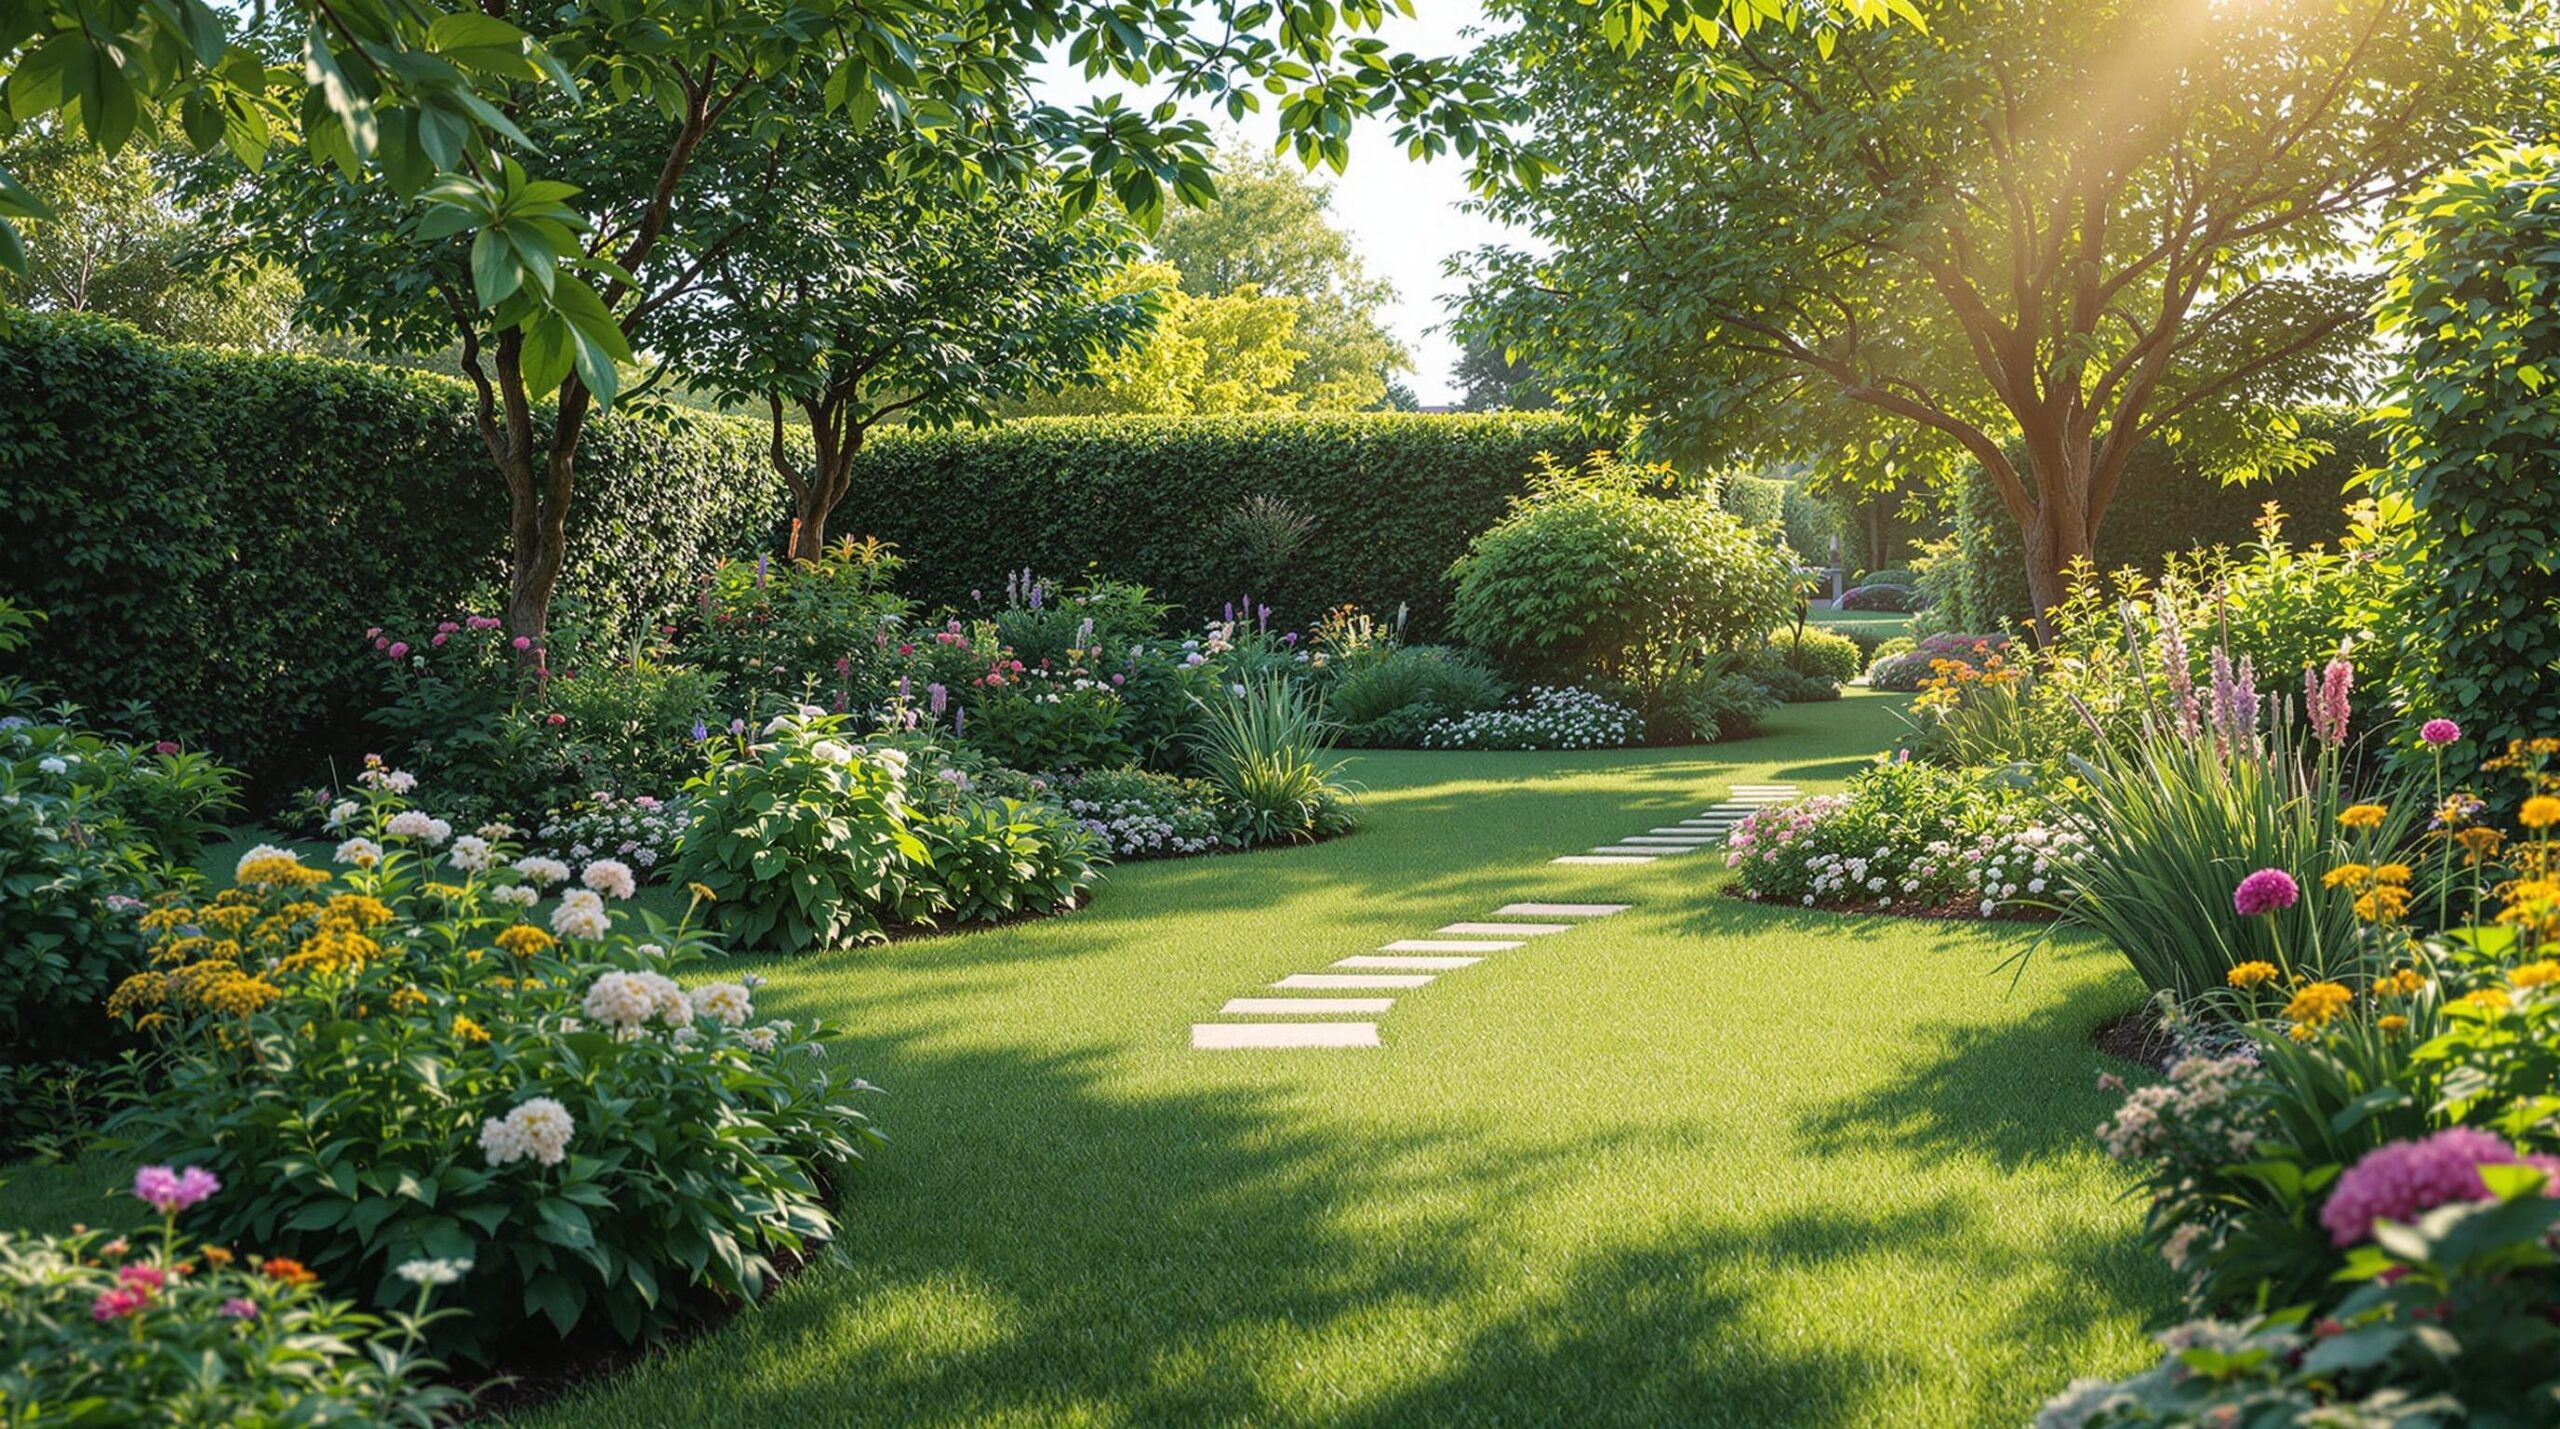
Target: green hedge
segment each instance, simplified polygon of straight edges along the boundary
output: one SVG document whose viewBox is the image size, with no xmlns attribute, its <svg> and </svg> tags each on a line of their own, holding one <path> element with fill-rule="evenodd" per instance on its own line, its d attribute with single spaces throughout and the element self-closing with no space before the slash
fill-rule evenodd
<svg viewBox="0 0 2560 1429">
<path fill-rule="evenodd" d="M 1551 414 L 1361 414 L 1210 418 L 1099 417 L 1025 420 L 979 430 L 886 432 L 872 438 L 856 462 L 852 491 L 830 525 L 835 534 L 874 535 L 896 544 L 909 561 L 901 583 L 927 603 L 971 604 L 972 591 L 997 592 L 1010 569 L 1071 578 L 1089 571 L 1144 583 L 1194 619 L 1245 593 L 1273 607 L 1275 620 L 1300 628 L 1345 600 L 1385 617 L 1407 604 L 1416 639 L 1441 632 L 1452 591 L 1446 572 L 1472 537 L 1498 521 L 1541 451 L 1569 465 L 1602 445 L 1568 418 Z M 1313 523 L 1268 589 L 1244 590 L 1246 563 L 1219 540 L 1219 520 L 1250 495 L 1280 498 Z"/>
<path fill-rule="evenodd" d="M 2299 414 L 2305 436 L 2329 444 L 2331 451 L 2299 470 L 2234 486 L 2197 472 L 2184 456 L 2156 440 L 2136 449 L 2098 533 L 2095 561 L 2103 571 L 2132 566 L 2157 576 L 2168 554 L 2215 545 L 2241 546 L 2255 539 L 2254 524 L 2270 500 L 2283 507 L 2287 537 L 2295 546 L 2335 545 L 2347 529 L 2348 484 L 2360 471 L 2379 462 L 2384 450 L 2384 434 L 2361 413 L 2316 409 Z M 1956 628 L 1978 631 L 2002 630 L 2029 612 L 2023 550 L 2017 527 L 1987 476 L 1976 469 L 1969 474 L 1957 504 L 1955 530 L 1969 565 Z"/>
<path fill-rule="evenodd" d="M 1787 543 L 1802 564 L 1819 565 L 1829 562 L 1837 516 L 1826 501 L 1810 494 L 1800 480 L 1757 477 L 1737 474 L 1723 477 L 1717 485 L 1718 504 L 1751 526 L 1780 525 Z"/>
<path fill-rule="evenodd" d="M 368 744 L 360 718 L 378 690 L 362 630 L 377 621 L 493 609 L 506 546 L 506 496 L 469 421 L 461 382 L 339 361 L 227 353 L 162 344 L 102 321 L 15 315 L 0 339 L 0 595 L 48 613 L 28 654 L 29 671 L 65 697 L 99 709 L 145 700 L 156 715 L 150 734 L 214 751 L 264 780 L 305 775 Z M 583 448 L 563 597 L 622 627 L 672 607 L 710 557 L 762 548 L 782 506 L 755 425 L 694 417 L 678 432 L 615 417 L 594 423 Z"/>
</svg>

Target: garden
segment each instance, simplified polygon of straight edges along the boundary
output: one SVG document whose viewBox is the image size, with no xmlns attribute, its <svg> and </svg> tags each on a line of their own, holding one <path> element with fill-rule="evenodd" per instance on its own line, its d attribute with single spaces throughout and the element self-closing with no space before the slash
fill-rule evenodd
<svg viewBox="0 0 2560 1429">
<path fill-rule="evenodd" d="M 0 788 L 0 1421 L 15 1424 L 927 1424 L 2520 1426 L 2560 1424 L 2560 553 L 2560 285 L 2550 17 L 2451 0 L 2160 8 L 1910 0 L 1490 6 L 1461 55 L 1392 51 L 1381 7 L 568 4 L 549 14 L 352 0 L 263 11 L 0 2 Z M 1514 240 L 1448 259 L 1492 411 L 1390 411 L 1409 357 L 1299 164 L 1340 170 L 1374 129 L 1457 163 Z M 1243 122 L 1269 102 L 1288 166 L 1221 146 L 1194 107 Z M 1163 104 L 1056 102 L 1047 51 Z"/>
</svg>

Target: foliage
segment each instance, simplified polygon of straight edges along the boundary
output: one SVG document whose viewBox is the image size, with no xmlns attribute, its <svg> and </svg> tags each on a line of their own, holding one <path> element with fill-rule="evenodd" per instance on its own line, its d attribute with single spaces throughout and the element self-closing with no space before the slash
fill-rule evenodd
<svg viewBox="0 0 2560 1429">
<path fill-rule="evenodd" d="M 2391 273 L 2383 311 L 2383 327 L 2402 338 L 2391 455 L 2376 488 L 2401 518 L 2394 553 L 2409 583 L 2393 614 L 2405 655 L 2403 697 L 2413 709 L 2456 719 L 2481 749 L 2493 749 L 2560 705 L 2560 560 L 2547 493 L 2560 478 L 2553 459 L 2560 418 L 2547 389 L 2560 359 L 2560 280 L 2548 259 L 2560 222 L 2560 200 L 2546 183 L 2556 158 L 2553 149 L 2504 146 L 2438 178 L 2410 200 L 2390 230 Z"/>
<path fill-rule="evenodd" d="M 730 687 L 744 695 L 743 708 L 759 712 L 770 699 L 802 697 L 810 681 L 833 679 L 844 690 L 849 706 L 875 707 L 887 695 L 885 641 L 905 623 L 914 608 L 892 588 L 902 562 L 886 544 L 847 537 L 812 559 L 774 560 L 769 554 L 723 562 L 701 577 L 692 613 L 680 629 L 678 648 L 690 659 L 729 676 Z"/>
<path fill-rule="evenodd" d="M 1341 775 L 1342 761 L 1332 758 L 1332 735 L 1320 700 L 1284 675 L 1275 671 L 1242 684 L 1229 695 L 1205 700 L 1205 717 L 1194 737 L 1204 778 L 1228 806 L 1233 830 L 1248 843 L 1262 843 L 1325 838 L 1349 831 L 1355 820 Z"/>
<path fill-rule="evenodd" d="M 1600 675 L 1649 695 L 1700 651 L 1730 651 L 1758 645 L 1792 602 L 1796 579 L 1779 545 L 1704 499 L 1647 495 L 1643 486 L 1664 473 L 1596 457 L 1572 470 L 1542 457 L 1529 492 L 1498 525 L 1476 537 L 1450 571 L 1458 586 L 1452 608 L 1452 630 L 1518 677 L 1554 680 Z"/>
<path fill-rule="evenodd" d="M 109 1129 L 220 1177 L 207 1235 L 304 1261 L 327 1285 L 385 1307 L 408 1293 L 398 1268 L 419 1259 L 470 1263 L 432 1343 L 480 1359 L 552 1335 L 655 1336 L 707 1296 L 751 1301 L 769 1279 L 775 1252 L 803 1253 L 832 1229 L 826 1188 L 875 1136 L 795 1027 L 754 1024 L 749 987 L 715 982 L 686 993 L 670 978 L 712 949 L 701 929 L 615 914 L 603 900 L 632 892 L 628 870 L 600 860 L 536 924 L 534 907 L 568 869 L 510 857 L 508 844 L 455 834 L 396 795 L 406 776 L 376 765 L 338 876 L 265 846 L 243 855 L 233 887 L 197 903 L 162 902 L 146 919 L 157 965 L 120 986 L 108 1006 L 163 1044 L 162 1076 Z"/>
<path fill-rule="evenodd" d="M 1893 613 L 1909 613 L 1927 608 L 1926 596 L 1912 587 L 1872 583 L 1842 591 L 1835 608 L 1844 611 L 1869 611 Z"/>
<path fill-rule="evenodd" d="M 11 1346 L 11 1362 L 0 1369 L 0 1406 L 50 1422 L 81 1425 L 176 1423 L 255 1425 L 334 1423 L 428 1426 L 453 1420 L 469 1402 L 466 1393 L 430 1381 L 444 1366 L 415 1352 L 418 1332 L 437 1321 L 434 1315 L 396 1315 L 390 1325 L 314 1290 L 301 1267 L 289 1261 L 240 1259 L 229 1248 L 194 1248 L 164 1225 L 156 1247 L 143 1251 L 104 1231 L 82 1231 L 63 1238 L 0 1234 L 0 1340 Z M 421 1284 L 416 1300 L 422 1304 L 433 1287 Z"/>
<path fill-rule="evenodd" d="M 2090 554 L 2123 461 L 2144 437 L 2169 433 L 2247 465 L 2282 446 L 2268 412 L 2336 392 L 2373 364 L 2367 314 L 2377 279 L 2362 258 L 2375 208 L 2470 148 L 2482 128 L 2537 111 L 2548 17 L 2522 19 L 2494 0 L 2353 0 L 2339 5 L 2166 8 L 2140 0 L 2071 5 L 1947 0 L 1918 25 L 1784 28 L 1701 51 L 1636 44 L 1641 30 L 1576 26 L 1528 2 L 1497 5 L 1478 57 L 1534 117 L 1551 171 L 1499 183 L 1486 207 L 1523 237 L 1465 262 L 1473 287 L 1459 330 L 1527 353 L 1575 406 L 1638 415 L 1663 452 L 1818 459 L 1830 480 L 1873 486 L 1980 461 L 2023 537 L 2037 607 L 2052 603 L 2069 560 Z M 2000 448 L 2009 432 L 2023 434 L 2023 466 Z M 2179 221 L 2152 223 L 2172 192 Z"/>
<path fill-rule="evenodd" d="M 911 825 L 926 854 L 912 878 L 929 899 L 936 915 L 957 922 L 991 922 L 1015 915 L 1071 907 L 1096 878 L 1105 857 L 1095 834 L 1055 804 L 999 798 L 964 801 L 950 811 L 924 815 Z"/>
<path fill-rule="evenodd" d="M 680 795 L 665 800 L 645 793 L 622 798 L 607 790 L 597 790 L 546 814 L 537 825 L 520 833 L 528 850 L 580 865 L 599 857 L 625 862 L 643 883 L 672 879 L 680 840 L 691 821 L 689 798 Z"/>
<path fill-rule="evenodd" d="M 1298 298 L 1266 294 L 1249 285 L 1205 297 L 1182 290 L 1182 274 L 1168 263 L 1134 262 L 1089 289 L 1091 301 L 1140 306 L 1153 316 L 1142 335 L 1093 362 L 1083 382 L 1009 404 L 1018 414 L 1050 416 L 1146 415 L 1153 416 L 1216 416 L 1296 412 L 1307 407 L 1307 396 L 1290 386 L 1310 355 L 1298 338 L 1306 304 Z"/>
<path fill-rule="evenodd" d="M 1328 715 L 1341 726 L 1343 743 L 1357 747 L 1406 747 L 1417 743 L 1433 723 L 1490 709 L 1502 701 L 1507 689 L 1494 673 L 1466 653 L 1443 646 L 1398 645 L 1335 663 L 1326 697 Z"/>
<path fill-rule="evenodd" d="M 1377 310 L 1396 298 L 1392 284 L 1368 276 L 1348 234 L 1331 223 L 1330 189 L 1263 148 L 1232 136 L 1218 154 L 1217 197 L 1205 207 L 1172 209 L 1150 241 L 1156 253 L 1179 272 L 1183 292 L 1209 298 L 1249 287 L 1259 294 L 1296 300 L 1300 306 L 1293 341 L 1304 351 L 1286 387 L 1311 411 L 1375 409 L 1383 405 L 1389 377 L 1412 366 L 1409 353 L 1378 321 Z"/>
<path fill-rule="evenodd" d="M 0 271 L 0 300 L 42 312 L 79 312 L 123 321 L 158 339 L 207 345 L 266 349 L 285 345 L 296 292 L 289 275 L 261 265 L 226 265 L 219 260 L 220 235 L 177 202 L 167 177 L 168 153 L 136 146 L 110 158 L 71 136 L 61 125 L 39 124 L 0 144 L 0 172 L 13 172 L 48 198 L 54 216 L 20 225 L 26 244 L 23 278 Z"/>
<path fill-rule="evenodd" d="M 1852 681 L 1862 673 L 1864 664 L 1856 641 L 1845 635 L 1817 627 L 1801 626 L 1772 632 L 1768 642 L 1772 657 L 1787 669 L 1836 685 Z"/>
<path fill-rule="evenodd" d="M 1283 498 L 1257 494 L 1247 496 L 1218 516 L 1213 527 L 1214 536 L 1227 557 L 1232 577 L 1244 591 L 1269 591 L 1285 582 L 1292 562 L 1305 545 L 1316 524 L 1314 517 Z"/>
<path fill-rule="evenodd" d="M 1852 777 L 1844 793 L 1755 810 L 1732 832 L 1725 859 L 1745 897 L 1807 906 L 1940 910 L 1987 917 L 2013 906 L 2052 906 L 2064 900 L 2059 886 L 2068 867 L 2086 855 L 2079 831 L 2011 791 L 1973 774 L 1909 760 L 1879 764 Z"/>
<path fill-rule="evenodd" d="M 1422 732 L 1421 747 L 1428 749 L 1538 750 L 1612 748 L 1640 742 L 1646 726 L 1637 711 L 1584 688 L 1535 686 L 1511 707 L 1482 710 L 1464 716 L 1436 720 Z"/>
<path fill-rule="evenodd" d="M 1459 410 L 1472 412 L 1552 410 L 1556 405 L 1555 396 L 1526 361 L 1508 354 L 1500 344 L 1477 337 L 1463 341 L 1452 378 L 1462 391 Z"/>
<path fill-rule="evenodd" d="M 910 870 L 927 859 L 926 847 L 912 829 L 902 785 L 907 757 L 896 750 L 864 751 L 847 730 L 845 718 L 805 706 L 796 713 L 777 715 L 756 734 L 718 738 L 708 744 L 708 769 L 685 787 L 691 800 L 677 877 L 710 890 L 714 924 L 740 946 L 802 952 L 880 936 L 886 925 L 931 914 Z"/>
<path fill-rule="evenodd" d="M 1062 807 L 1092 833 L 1109 856 L 1122 860 L 1207 853 L 1225 845 L 1228 816 L 1222 797 L 1207 782 L 1129 767 L 1086 772 L 1060 781 L 1054 793 Z"/>
<path fill-rule="evenodd" d="M 1053 572 L 1101 571 L 1148 588 L 1195 620 L 1238 594 L 1207 524 L 1233 501 L 1249 493 L 1283 500 L 1315 521 L 1282 586 L 1251 592 L 1299 625 L 1342 601 L 1379 613 L 1407 607 L 1415 639 L 1435 638 L 1446 620 L 1445 572 L 1472 535 L 1497 521 L 1541 450 L 1575 462 L 1595 443 L 1575 422 L 1552 416 L 1341 415 L 1215 419 L 1105 418 L 1011 422 L 985 430 L 880 433 L 860 455 L 841 521 L 893 543 L 908 562 L 903 578 L 919 604 L 973 608 L 1027 561 Z"/>
<path fill-rule="evenodd" d="M 1671 733 L 1702 743 L 1742 738 L 1755 731 L 1780 700 L 1768 681 L 1772 671 L 1766 663 L 1728 654 L 1708 656 L 1698 664 L 1678 671 L 1652 692 L 1645 723 L 1658 737 Z"/>
<path fill-rule="evenodd" d="M 1984 663 L 2008 647 L 2009 641 L 2005 636 L 1950 633 L 1926 636 L 1907 643 L 1909 648 L 1886 652 L 1895 642 L 1885 642 L 1866 671 L 1871 686 L 1879 691 L 1917 692 L 1925 681 L 1940 673 L 1936 667 L 1947 661 L 1976 665 Z"/>
<path fill-rule="evenodd" d="M 156 712 L 161 736 L 235 757 L 259 780 L 312 775 L 328 754 L 360 754 L 351 736 L 378 697 L 381 654 L 350 638 L 350 610 L 411 627 L 469 607 L 499 573 L 508 533 L 475 495 L 486 455 L 467 428 L 464 390 L 449 382 L 334 361 L 210 352 L 162 345 L 94 320 L 29 316 L 0 334 L 0 538 L 12 555 L 0 568 L 0 595 L 50 612 L 30 655 L 64 697 L 99 708 L 141 698 Z M 681 432 L 616 418 L 591 432 L 578 483 L 596 501 L 571 519 L 565 590 L 579 599 L 586 624 L 621 640 L 688 597 L 705 560 L 762 544 L 772 506 L 750 430 L 718 419 L 694 419 Z"/>
</svg>

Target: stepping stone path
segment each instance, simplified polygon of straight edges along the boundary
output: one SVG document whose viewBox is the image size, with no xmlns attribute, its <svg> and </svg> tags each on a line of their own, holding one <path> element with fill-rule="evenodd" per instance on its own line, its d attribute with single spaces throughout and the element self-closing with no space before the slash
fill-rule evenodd
<svg viewBox="0 0 2560 1429">
<path fill-rule="evenodd" d="M 1279 993 L 1401 992 L 1429 986 L 1439 975 L 1466 970 L 1495 955 L 1523 948 L 1527 940 L 1569 932 L 1581 922 L 1625 912 L 1631 905 L 1619 903 L 1515 902 L 1494 910 L 1493 919 L 1542 920 L 1453 922 L 1434 930 L 1434 936 L 1390 941 L 1375 953 L 1342 957 L 1329 966 L 1341 971 L 1289 974 L 1270 985 Z M 1566 865 L 1640 866 L 1713 847 L 1756 808 L 1797 801 L 1801 791 L 1789 784 L 1733 785 L 1726 800 L 1696 816 L 1550 862 Z M 1376 1021 L 1207 1021 L 1191 1026 L 1191 1046 L 1197 1050 L 1381 1047 Z M 1390 1011 L 1396 999 L 1388 996 L 1252 996 L 1229 999 L 1219 1011 L 1222 1017 L 1373 1017 Z"/>
<path fill-rule="evenodd" d="M 1697 815 L 1579 853 L 1553 858 L 1551 863 L 1569 865 L 1646 865 L 1663 858 L 1702 851 L 1720 845 L 1735 827 L 1758 808 L 1795 802 L 1803 796 L 1793 784 L 1742 784 L 1730 787 L 1727 799 Z"/>
</svg>

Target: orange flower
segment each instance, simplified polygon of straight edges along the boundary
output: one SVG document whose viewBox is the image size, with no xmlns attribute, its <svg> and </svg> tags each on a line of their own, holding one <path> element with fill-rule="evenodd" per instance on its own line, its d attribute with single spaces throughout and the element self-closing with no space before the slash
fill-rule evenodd
<svg viewBox="0 0 2560 1429">
<path fill-rule="evenodd" d="M 289 1286 L 307 1286 L 317 1284 L 318 1277 L 299 1261 L 285 1257 L 270 1257 L 261 1263 L 259 1271 L 268 1278 Z"/>
</svg>

